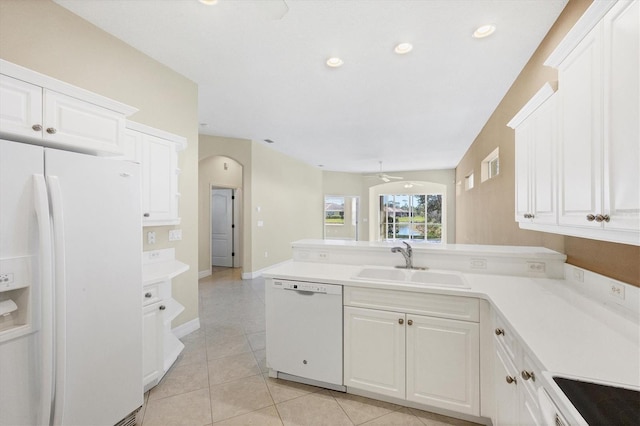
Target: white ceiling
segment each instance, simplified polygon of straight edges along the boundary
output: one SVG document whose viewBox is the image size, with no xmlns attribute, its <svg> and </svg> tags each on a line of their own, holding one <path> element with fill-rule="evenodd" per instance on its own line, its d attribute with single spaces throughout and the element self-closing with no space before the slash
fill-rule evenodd
<svg viewBox="0 0 640 426">
<path fill-rule="evenodd" d="M 456 166 L 562 10 L 568 0 L 219 0 L 216 5 L 206 6 L 195 0 L 54 0 L 66 8 L 199 84 L 199 109 L 200 133 L 262 141 L 267 138 L 276 142 L 271 147 L 313 165 L 323 165 L 328 170 L 356 172 L 376 172 L 382 159 L 385 171 L 444 169 Z M 477 26 L 493 22 L 498 30 L 485 40 L 470 37 Z M 396 55 L 393 50 L 398 42 L 411 42 L 415 48 L 406 55 Z M 344 59 L 344 67 L 328 69 L 324 61 L 333 55 Z"/>
</svg>

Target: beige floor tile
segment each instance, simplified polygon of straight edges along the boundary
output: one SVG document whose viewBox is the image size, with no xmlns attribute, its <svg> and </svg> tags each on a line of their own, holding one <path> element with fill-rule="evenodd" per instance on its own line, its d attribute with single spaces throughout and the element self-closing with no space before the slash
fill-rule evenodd
<svg viewBox="0 0 640 426">
<path fill-rule="evenodd" d="M 175 366 L 169 370 L 157 386 L 151 389 L 149 399 L 151 401 L 197 390 L 208 388 L 209 382 L 207 372 L 207 365 L 203 362 L 191 364 Z"/>
<path fill-rule="evenodd" d="M 247 338 L 251 347 L 253 351 L 259 350 L 266 349 L 266 333 L 264 332 L 258 332 L 260 333 L 251 334 L 247 335 Z"/>
<path fill-rule="evenodd" d="M 211 385 L 210 392 L 212 412 L 212 418 L 214 422 L 234 417 L 254 411 L 274 404 L 262 376 L 258 375 L 218 385 Z"/>
<path fill-rule="evenodd" d="M 333 397 L 328 394 L 328 392 L 323 391 L 299 397 L 276 405 L 284 426 L 352 426 L 353 424 Z"/>
<path fill-rule="evenodd" d="M 410 408 L 409 411 L 421 420 L 424 425 L 431 426 L 478 426 L 477 423 L 470 422 L 463 420 L 445 416 L 421 410 Z"/>
<path fill-rule="evenodd" d="M 142 426 L 151 426 L 155 425 L 168 426 L 178 425 L 197 426 L 208 424 L 212 422 L 211 413 L 211 402 L 209 394 L 209 389 L 204 389 L 182 394 L 157 400 L 150 400 L 147 405 Z"/>
<path fill-rule="evenodd" d="M 376 400 L 355 395 L 332 391 L 331 394 L 342 408 L 354 424 L 358 425 L 377 418 L 390 413 L 401 409 L 402 407 L 398 405 Z"/>
<path fill-rule="evenodd" d="M 244 330 L 246 334 L 251 334 L 266 331 L 265 319 L 263 315 L 259 317 L 246 319 L 243 323 Z"/>
<path fill-rule="evenodd" d="M 254 425 L 259 426 L 281 426 L 282 422 L 274 405 L 265 408 L 242 415 L 215 423 L 216 426 L 250 426 Z"/>
<path fill-rule="evenodd" d="M 365 423 L 362 425 L 395 426 L 424 426 L 422 422 L 406 408 L 402 408 L 401 410 L 390 413 Z"/>
<path fill-rule="evenodd" d="M 266 365 L 266 349 L 262 349 L 262 350 L 253 351 L 253 353 L 255 357 L 259 367 L 262 373 L 267 373 L 268 369 Z"/>
<path fill-rule="evenodd" d="M 206 336 L 210 339 L 216 339 L 229 337 L 241 335 L 245 334 L 244 328 L 241 324 L 224 321 L 219 321 L 221 322 L 216 322 L 206 327 Z"/>
<path fill-rule="evenodd" d="M 251 348 L 246 337 L 243 334 L 238 336 L 235 336 L 220 338 L 207 339 L 207 344 L 206 348 L 208 361 L 210 360 L 227 356 L 244 353 L 251 352 Z"/>
<path fill-rule="evenodd" d="M 249 352 L 243 354 L 233 355 L 221 358 L 214 359 L 208 362 L 209 383 L 212 385 L 231 381 L 246 377 L 257 375 L 261 373 L 257 363 L 253 354 Z"/>
<path fill-rule="evenodd" d="M 294 399 L 306 395 L 322 391 L 322 389 L 317 387 L 290 381 L 268 377 L 268 374 L 264 374 L 264 378 L 274 401 L 276 404 Z"/>
</svg>

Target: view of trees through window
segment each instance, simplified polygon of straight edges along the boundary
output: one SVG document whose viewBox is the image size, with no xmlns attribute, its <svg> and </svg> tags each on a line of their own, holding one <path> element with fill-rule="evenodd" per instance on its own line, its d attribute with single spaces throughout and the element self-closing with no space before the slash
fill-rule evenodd
<svg viewBox="0 0 640 426">
<path fill-rule="evenodd" d="M 382 240 L 409 239 L 424 240 L 435 243 L 441 243 L 442 239 L 442 194 L 391 194 L 389 195 L 380 195 L 380 236 Z"/>
</svg>

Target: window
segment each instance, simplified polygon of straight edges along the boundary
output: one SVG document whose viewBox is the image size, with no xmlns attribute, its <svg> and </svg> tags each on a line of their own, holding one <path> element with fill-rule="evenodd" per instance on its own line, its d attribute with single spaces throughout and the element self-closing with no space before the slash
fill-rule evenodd
<svg viewBox="0 0 640 426">
<path fill-rule="evenodd" d="M 344 215 L 345 211 L 345 201 L 344 197 L 325 197 L 325 225 L 344 225 L 345 221 Z"/>
<path fill-rule="evenodd" d="M 499 148 L 496 148 L 493 152 L 488 155 L 481 163 L 481 183 L 496 176 L 499 174 Z"/>
<path fill-rule="evenodd" d="M 391 194 L 387 195 L 380 195 L 379 201 L 380 221 L 380 238 L 384 240 L 407 239 L 425 240 L 429 242 L 438 243 L 442 242 L 442 194 Z"/>
<path fill-rule="evenodd" d="M 474 173 L 472 172 L 465 176 L 464 182 L 465 184 L 465 189 L 466 191 L 471 190 L 474 186 Z"/>
</svg>

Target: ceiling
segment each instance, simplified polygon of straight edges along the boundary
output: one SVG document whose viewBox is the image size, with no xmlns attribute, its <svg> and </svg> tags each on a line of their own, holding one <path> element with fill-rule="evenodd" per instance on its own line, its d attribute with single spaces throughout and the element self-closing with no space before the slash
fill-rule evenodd
<svg viewBox="0 0 640 426">
<path fill-rule="evenodd" d="M 57 3 L 197 83 L 199 88 L 200 134 L 276 142 L 268 146 L 313 165 L 321 165 L 327 170 L 355 172 L 378 172 L 381 160 L 385 171 L 448 169 L 456 166 L 565 6 L 567 0 L 223 0 L 209 7 L 196 0 L 55 0 Z M 492 36 L 477 40 L 470 35 L 480 24 L 494 23 L 497 28 Z M 396 43 L 411 42 L 414 50 L 402 56 L 393 52 Z M 324 62 L 335 55 L 343 59 L 344 66 L 330 69 Z"/>
</svg>

